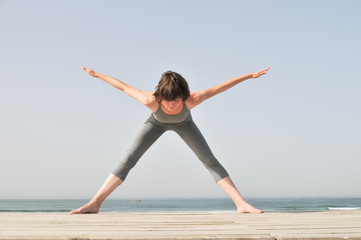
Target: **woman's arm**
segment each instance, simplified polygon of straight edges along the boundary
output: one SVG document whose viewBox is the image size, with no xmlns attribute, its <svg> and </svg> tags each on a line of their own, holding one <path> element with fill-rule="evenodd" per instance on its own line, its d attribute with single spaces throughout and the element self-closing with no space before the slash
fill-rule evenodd
<svg viewBox="0 0 361 240">
<path fill-rule="evenodd" d="M 267 71 L 271 68 L 269 67 L 263 70 L 251 73 L 241 76 L 230 79 L 220 84 L 210 88 L 201 91 L 193 92 L 191 93 L 191 97 L 188 105 L 186 106 L 191 105 L 188 107 L 192 108 L 196 106 L 202 102 L 216 95 L 225 91 L 238 84 L 239 83 L 251 78 L 257 78 L 267 73 Z"/>
<path fill-rule="evenodd" d="M 155 107 L 153 107 L 154 99 L 153 92 L 145 92 L 128 85 L 121 81 L 115 78 L 96 72 L 88 68 L 86 68 L 82 66 L 80 66 L 84 71 L 88 72 L 89 75 L 93 77 L 98 78 L 108 83 L 114 87 L 122 91 L 128 95 L 134 98 L 146 106 L 152 109 Z"/>
</svg>

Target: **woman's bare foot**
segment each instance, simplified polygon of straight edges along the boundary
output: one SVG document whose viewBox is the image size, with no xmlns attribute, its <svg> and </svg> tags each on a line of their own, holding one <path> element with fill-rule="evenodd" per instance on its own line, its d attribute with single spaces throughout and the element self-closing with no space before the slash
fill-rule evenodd
<svg viewBox="0 0 361 240">
<path fill-rule="evenodd" d="M 90 202 L 81 207 L 76 210 L 73 210 L 69 213 L 72 214 L 77 214 L 94 213 L 98 213 L 99 211 L 100 205 L 95 202 Z"/>
<path fill-rule="evenodd" d="M 260 210 L 247 203 L 246 203 L 240 207 L 237 208 L 237 212 L 240 213 L 264 213 L 264 211 L 262 210 Z"/>
</svg>

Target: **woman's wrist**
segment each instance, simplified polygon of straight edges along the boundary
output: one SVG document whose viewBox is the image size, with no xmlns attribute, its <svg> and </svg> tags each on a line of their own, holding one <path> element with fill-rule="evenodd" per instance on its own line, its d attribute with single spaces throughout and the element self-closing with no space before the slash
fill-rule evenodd
<svg viewBox="0 0 361 240">
<path fill-rule="evenodd" d="M 93 77 L 97 78 L 101 78 L 101 75 L 103 74 L 96 72 L 95 71 Z"/>
<path fill-rule="evenodd" d="M 248 75 L 247 73 L 247 78 L 250 79 L 250 78 L 254 78 L 254 73 L 249 73 Z"/>
<path fill-rule="evenodd" d="M 252 78 L 252 73 L 247 74 L 243 75 L 240 77 L 240 82 L 247 80 L 251 78 Z"/>
</svg>

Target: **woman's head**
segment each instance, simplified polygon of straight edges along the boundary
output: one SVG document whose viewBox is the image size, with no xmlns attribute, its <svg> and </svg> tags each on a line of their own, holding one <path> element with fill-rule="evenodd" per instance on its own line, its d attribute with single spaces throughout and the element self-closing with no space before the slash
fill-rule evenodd
<svg viewBox="0 0 361 240">
<path fill-rule="evenodd" d="M 158 103 L 161 103 L 163 100 L 168 101 L 173 101 L 179 98 L 181 98 L 183 102 L 184 101 L 190 96 L 190 92 L 189 89 L 188 84 L 184 78 L 179 74 L 175 72 L 171 71 L 168 71 L 163 73 L 161 78 L 156 88 L 154 95 Z"/>
</svg>

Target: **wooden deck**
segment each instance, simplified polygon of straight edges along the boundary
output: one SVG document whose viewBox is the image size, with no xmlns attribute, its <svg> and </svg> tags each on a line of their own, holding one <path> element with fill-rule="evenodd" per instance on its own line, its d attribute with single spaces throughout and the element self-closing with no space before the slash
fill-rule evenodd
<svg viewBox="0 0 361 240">
<path fill-rule="evenodd" d="M 0 239 L 34 239 L 50 239 L 74 240 L 87 239 L 107 239 L 111 240 L 122 239 L 178 239 L 266 239 L 361 239 L 361 211 L 329 212 L 287 213 L 241 214 L 234 212 L 201 212 L 159 213 L 108 213 L 77 215 L 72 215 L 65 213 L 0 213 Z"/>
</svg>

